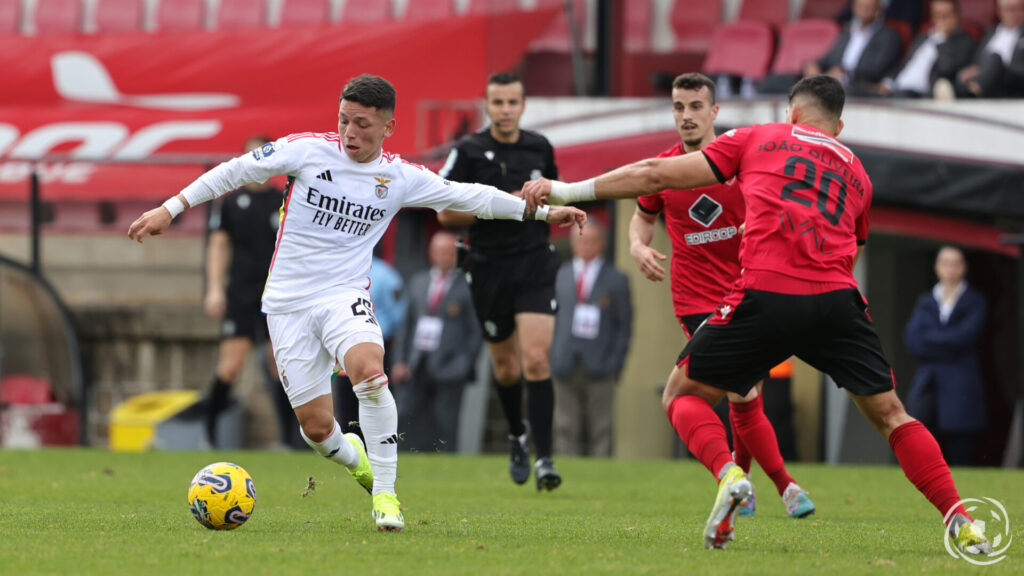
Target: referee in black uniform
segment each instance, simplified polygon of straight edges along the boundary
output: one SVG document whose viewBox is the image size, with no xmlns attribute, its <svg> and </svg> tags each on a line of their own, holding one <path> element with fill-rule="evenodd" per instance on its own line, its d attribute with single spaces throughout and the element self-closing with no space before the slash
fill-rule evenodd
<svg viewBox="0 0 1024 576">
<path fill-rule="evenodd" d="M 275 247 L 283 193 L 269 184 L 251 184 L 211 205 L 210 232 L 207 254 L 207 287 L 204 305 L 206 314 L 221 321 L 221 336 L 217 369 L 209 392 L 206 426 L 207 440 L 212 447 L 217 447 L 216 421 L 228 403 L 231 388 L 242 369 L 246 358 L 255 343 L 265 343 L 270 392 L 278 415 L 282 446 L 305 446 L 298 433 L 298 424 L 279 379 L 267 332 L 266 321 L 261 311 L 261 299 Z M 255 136 L 246 140 L 245 151 L 250 151 L 268 142 L 267 137 Z"/>
<path fill-rule="evenodd" d="M 537 489 L 553 490 L 562 483 L 551 458 L 554 395 L 549 356 L 553 337 L 556 305 L 554 287 L 560 259 L 549 242 L 548 223 L 477 220 L 473 215 L 445 210 L 438 216 L 445 227 L 468 227 L 469 251 L 463 264 L 471 290 L 475 309 L 491 354 L 499 398 L 509 424 L 510 472 L 515 483 L 524 484 L 530 476 L 528 437 L 532 434 L 537 455 L 534 465 Z M 452 150 L 440 175 L 451 180 L 488 184 L 510 193 L 518 192 L 526 181 L 542 177 L 557 178 L 553 148 L 543 135 L 520 129 L 519 124 L 526 104 L 522 82 L 513 74 L 499 73 L 489 78 L 486 90 L 486 110 L 491 122 L 487 128 L 462 138 Z M 529 424 L 522 417 L 522 383 L 525 379 L 528 392 Z"/>
</svg>

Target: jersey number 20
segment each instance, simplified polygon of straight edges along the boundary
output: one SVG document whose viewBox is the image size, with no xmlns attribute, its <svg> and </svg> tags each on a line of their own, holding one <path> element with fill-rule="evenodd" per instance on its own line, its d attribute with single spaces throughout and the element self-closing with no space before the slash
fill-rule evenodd
<svg viewBox="0 0 1024 576">
<path fill-rule="evenodd" d="M 805 171 L 803 180 L 791 182 L 783 187 L 781 194 L 782 199 L 796 202 L 810 208 L 815 203 L 819 212 L 833 225 L 838 225 L 845 208 L 845 204 L 847 193 L 847 186 L 838 173 L 827 169 L 822 172 L 819 182 L 817 178 L 817 166 L 811 161 L 798 156 L 792 156 L 787 159 L 784 170 L 785 176 L 796 177 L 797 165 L 804 165 Z M 828 207 L 829 194 L 834 183 L 838 189 L 834 211 L 830 211 Z M 796 194 L 797 191 L 814 189 L 818 190 L 816 202 L 803 196 Z"/>
</svg>

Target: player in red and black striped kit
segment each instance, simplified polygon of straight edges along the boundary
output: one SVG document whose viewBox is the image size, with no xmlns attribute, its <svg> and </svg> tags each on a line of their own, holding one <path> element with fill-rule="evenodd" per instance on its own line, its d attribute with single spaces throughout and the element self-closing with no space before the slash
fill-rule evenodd
<svg viewBox="0 0 1024 576">
<path fill-rule="evenodd" d="M 728 292 L 740 274 L 739 254 L 742 225 L 745 217 L 744 197 L 736 191 L 737 183 L 734 177 L 727 182 L 690 190 L 667 190 L 639 197 L 637 209 L 630 223 L 630 252 L 642 273 L 652 281 L 663 281 L 665 272 L 659 261 L 666 258 L 650 246 L 658 213 L 664 213 L 667 231 L 672 243 L 670 274 L 674 312 L 689 339 Z M 749 474 L 752 455 L 775 485 L 786 506 L 787 513 L 794 518 L 807 517 L 816 509 L 807 495 L 787 472 L 772 424 L 764 414 L 760 383 L 745 397 L 729 392 L 729 416 L 733 434 L 733 456 L 736 463 Z M 689 72 L 674 79 L 672 93 L 674 119 L 681 141 L 658 157 L 671 157 L 697 152 L 715 140 L 714 123 L 718 111 L 715 82 L 702 74 Z M 754 515 L 755 506 L 753 494 L 740 511 L 740 515 Z"/>
<path fill-rule="evenodd" d="M 729 294 L 683 350 L 666 386 L 662 402 L 675 429 L 690 449 L 719 481 L 718 495 L 703 532 L 705 547 L 723 548 L 732 538 L 737 509 L 752 491 L 748 476 L 732 460 L 723 425 L 711 408 L 728 390 L 744 396 L 772 366 L 794 354 L 826 374 L 847 390 L 865 417 L 888 441 L 907 477 L 943 515 L 951 539 L 962 553 L 987 553 L 991 550 L 982 526 L 975 523 L 963 506 L 948 467 L 931 432 L 907 414 L 894 389 L 895 381 L 853 276 L 853 267 L 867 234 L 872 185 L 857 156 L 836 139 L 841 131 L 845 94 L 841 84 L 829 76 L 807 76 L 791 89 L 785 123 L 759 125 L 727 132 L 696 154 L 637 162 L 588 181 L 573 183 L 539 180 L 524 185 L 523 196 L 531 206 L 544 201 L 561 204 L 587 200 L 635 197 L 671 188 L 684 190 L 737 179 L 748 208 L 740 252 L 742 274 Z"/>
</svg>

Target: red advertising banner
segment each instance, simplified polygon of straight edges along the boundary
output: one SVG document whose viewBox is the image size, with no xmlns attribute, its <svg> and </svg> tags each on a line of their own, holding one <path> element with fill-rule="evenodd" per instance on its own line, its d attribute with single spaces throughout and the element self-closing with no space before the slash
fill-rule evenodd
<svg viewBox="0 0 1024 576">
<path fill-rule="evenodd" d="M 379 74 L 394 83 L 398 94 L 396 134 L 384 144 L 390 152 L 416 154 L 419 103 L 423 100 L 461 100 L 481 97 L 488 74 L 509 69 L 520 59 L 530 41 L 544 30 L 556 12 L 550 10 L 381 25 L 324 26 L 305 29 L 50 37 L 0 36 L 0 67 L 4 72 L 0 101 L 0 199 L 24 198 L 31 161 L 43 159 L 38 165 L 47 198 L 161 198 L 186 184 L 204 169 L 197 164 L 155 169 L 138 165 L 168 155 L 236 155 L 247 137 L 260 133 L 275 138 L 295 131 L 336 131 L 338 99 L 345 81 L 361 73 Z"/>
</svg>

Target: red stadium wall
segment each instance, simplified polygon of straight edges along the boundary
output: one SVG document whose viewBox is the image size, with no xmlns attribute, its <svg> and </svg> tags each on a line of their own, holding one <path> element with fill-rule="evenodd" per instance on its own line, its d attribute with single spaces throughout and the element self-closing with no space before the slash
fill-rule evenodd
<svg viewBox="0 0 1024 576">
<path fill-rule="evenodd" d="M 259 132 L 278 137 L 292 132 L 336 130 L 337 101 L 346 80 L 365 71 L 387 77 L 398 91 L 398 130 L 386 143 L 387 150 L 408 155 L 417 153 L 418 110 L 422 100 L 462 100 L 480 97 L 488 74 L 510 68 L 520 59 L 530 41 L 545 29 L 555 12 L 548 10 L 425 22 L 408 22 L 362 27 L 313 27 L 306 29 L 49 37 L 0 36 L 0 69 L 4 70 L 6 90 L 0 91 L 0 198 L 22 198 L 26 190 L 27 160 L 60 153 L 80 163 L 47 163 L 43 173 L 48 195 L 95 198 L 97 188 L 108 198 L 161 198 L 194 178 L 201 166 L 167 168 L 151 174 L 133 167 L 91 166 L 80 162 L 89 159 L 139 162 L 163 154 L 236 155 L 246 137 Z"/>
</svg>

